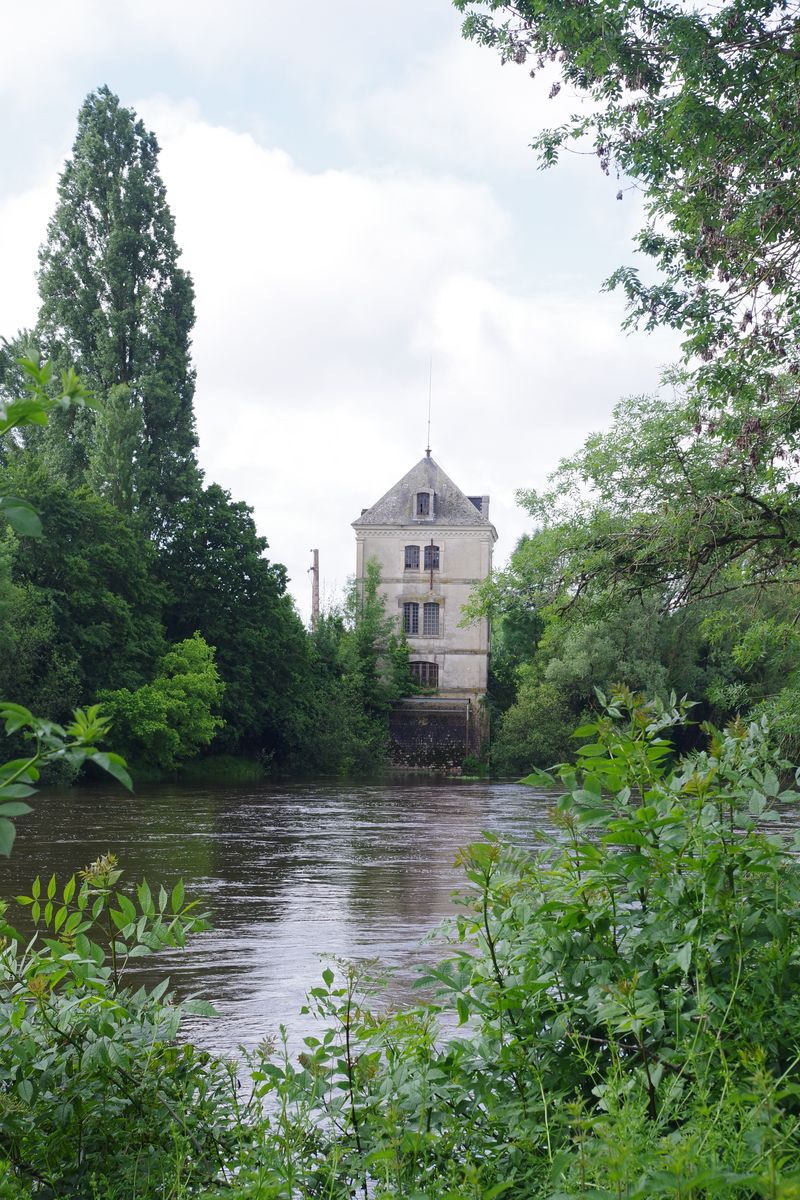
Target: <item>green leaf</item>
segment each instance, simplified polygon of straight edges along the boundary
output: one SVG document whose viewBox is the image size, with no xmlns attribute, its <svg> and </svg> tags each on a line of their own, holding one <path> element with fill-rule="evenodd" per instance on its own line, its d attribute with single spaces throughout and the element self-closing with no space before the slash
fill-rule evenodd
<svg viewBox="0 0 800 1200">
<path fill-rule="evenodd" d="M 5 803 L 0 803 L 0 815 L 8 818 L 25 815 L 33 810 L 30 805 L 19 802 L 9 802 Z"/>
<path fill-rule="evenodd" d="M 780 784 L 775 772 L 768 767 L 764 774 L 764 781 L 763 786 L 765 794 L 771 798 L 777 797 L 780 791 Z"/>
<path fill-rule="evenodd" d="M 126 923 L 133 923 L 136 919 L 136 911 L 135 907 L 128 897 L 121 893 L 117 893 L 116 898 L 118 904 Z"/>
<path fill-rule="evenodd" d="M 688 974 L 691 962 L 692 954 L 692 942 L 687 942 L 675 952 L 675 960 L 684 975 Z"/>
<path fill-rule="evenodd" d="M 183 905 L 184 901 L 184 885 L 182 880 L 179 880 L 172 890 L 170 900 L 171 907 L 173 914 L 178 913 Z"/>
<path fill-rule="evenodd" d="M 548 773 L 542 770 L 536 770 L 518 781 L 525 786 L 548 789 L 553 788 L 556 784 L 554 777 Z"/>
<path fill-rule="evenodd" d="M 0 511 L 6 518 L 16 533 L 21 536 L 42 537 L 42 527 L 40 518 L 34 507 L 28 502 L 18 497 L 5 495 L 0 497 Z"/>
<path fill-rule="evenodd" d="M 0 855 L 9 857 L 16 835 L 16 830 L 13 822 L 4 817 L 0 817 Z"/>
<path fill-rule="evenodd" d="M 102 752 L 98 751 L 91 755 L 91 760 L 123 784 L 129 791 L 133 791 L 133 783 L 124 759 L 118 754 L 111 752 Z"/>
<path fill-rule="evenodd" d="M 26 784 L 9 784 L 3 785 L 0 781 L 0 800 L 7 800 L 26 799 L 37 793 L 35 789 Z"/>
<path fill-rule="evenodd" d="M 219 1017 L 220 1013 L 211 1002 L 201 999 L 190 999 L 181 1004 L 181 1009 L 186 1012 L 193 1015 L 208 1017 Z"/>
</svg>

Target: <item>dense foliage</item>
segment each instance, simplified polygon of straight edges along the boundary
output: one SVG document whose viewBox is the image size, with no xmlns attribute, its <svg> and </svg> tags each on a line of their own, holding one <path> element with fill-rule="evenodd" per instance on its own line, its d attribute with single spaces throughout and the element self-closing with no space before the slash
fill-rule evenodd
<svg viewBox="0 0 800 1200">
<path fill-rule="evenodd" d="M 126 688 L 99 693 L 103 711 L 111 721 L 117 747 L 130 759 L 146 766 L 169 771 L 208 746 L 224 722 L 218 714 L 224 691 L 214 659 L 214 649 L 197 633 L 174 646 L 160 660 L 156 677 L 152 682 L 132 691 Z"/>
<path fill-rule="evenodd" d="M 214 1176 L 223 1164 L 223 1147 L 232 1140 L 223 1127 L 235 1112 L 236 1098 L 229 1072 L 206 1055 L 174 1043 L 182 1011 L 173 1004 L 165 982 L 149 990 L 127 986 L 128 961 L 167 946 L 183 946 L 189 934 L 205 928 L 205 918 L 177 884 L 170 894 L 139 883 L 131 898 L 119 883 L 121 872 L 113 855 L 106 855 L 63 882 L 34 880 L 30 895 L 19 899 L 39 932 L 30 942 L 3 919 L 5 942 L 0 958 L 0 1075 L 4 1099 L 0 1114 L 0 1151 L 16 1178 L 30 1182 L 37 1193 L 72 1197 L 163 1196 Z M 207 1003 L 188 1000 L 182 1010 L 213 1012 Z"/>
<path fill-rule="evenodd" d="M 416 690 L 410 674 L 408 646 L 395 621 L 386 615 L 379 591 L 380 575 L 377 563 L 367 562 L 365 580 L 350 587 L 343 605 L 324 614 L 311 637 L 314 675 L 318 682 L 317 691 L 307 715 L 314 725 L 313 745 L 307 751 L 312 765 L 333 765 L 340 773 L 368 773 L 388 756 L 387 719 L 393 701 Z"/>
<path fill-rule="evenodd" d="M 127 502 L 140 510 L 148 531 L 168 529 L 172 506 L 195 485 L 197 476 L 193 406 L 194 374 L 190 360 L 190 336 L 194 321 L 193 284 L 180 265 L 173 224 L 158 166 L 159 147 L 154 135 L 104 86 L 85 100 L 78 116 L 78 134 L 58 185 L 59 200 L 42 248 L 39 281 L 41 302 L 36 338 L 46 356 L 66 358 L 97 396 L 113 400 L 100 418 L 69 424 L 70 439 L 57 421 L 46 436 L 55 452 L 61 454 L 68 483 L 79 483 L 89 463 L 102 491 L 128 490 Z M 112 444 L 125 439 L 131 415 L 139 422 L 134 458 L 120 465 L 130 478 L 122 486 Z M 127 404 L 122 403 L 121 385 L 125 386 Z"/>
</svg>

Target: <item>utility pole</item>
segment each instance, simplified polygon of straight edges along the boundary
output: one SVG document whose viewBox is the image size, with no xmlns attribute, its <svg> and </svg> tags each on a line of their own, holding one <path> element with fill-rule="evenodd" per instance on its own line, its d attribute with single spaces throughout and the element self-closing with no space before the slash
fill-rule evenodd
<svg viewBox="0 0 800 1200">
<path fill-rule="evenodd" d="M 320 611 L 319 572 L 319 550 L 314 548 L 311 552 L 313 556 L 313 560 L 311 568 L 309 568 L 312 578 L 312 601 L 311 624 L 312 630 L 316 629 L 319 623 Z"/>
</svg>

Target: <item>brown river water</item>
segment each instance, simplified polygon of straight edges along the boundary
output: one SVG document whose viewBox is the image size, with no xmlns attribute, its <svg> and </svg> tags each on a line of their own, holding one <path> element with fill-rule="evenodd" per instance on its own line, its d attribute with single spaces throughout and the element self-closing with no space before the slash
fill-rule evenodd
<svg viewBox="0 0 800 1200">
<path fill-rule="evenodd" d="M 552 833 L 551 798 L 516 783 L 442 780 L 406 776 L 385 782 L 305 781 L 210 787 L 167 785 L 141 788 L 131 797 L 118 787 L 95 786 L 40 794 L 32 814 L 18 820 L 18 837 L 10 860 L 0 860 L 0 896 L 28 893 L 33 876 L 56 873 L 61 881 L 108 849 L 116 853 L 128 882 L 142 879 L 170 888 L 180 877 L 212 912 L 213 928 L 191 940 L 187 951 L 162 953 L 144 968 L 148 984 L 169 975 L 179 995 L 198 994 L 214 1002 L 221 1015 L 215 1020 L 188 1018 L 184 1035 L 212 1050 L 227 1053 L 275 1034 L 283 1023 L 294 1046 L 311 1027 L 310 1018 L 299 1015 L 307 991 L 318 982 L 328 954 L 348 959 L 377 958 L 397 973 L 388 993 L 395 1000 L 414 1000 L 411 985 L 418 964 L 442 952 L 423 938 L 454 910 L 451 896 L 461 882 L 454 860 L 458 849 L 488 831 L 509 836 L 532 849 L 540 832 Z"/>
</svg>

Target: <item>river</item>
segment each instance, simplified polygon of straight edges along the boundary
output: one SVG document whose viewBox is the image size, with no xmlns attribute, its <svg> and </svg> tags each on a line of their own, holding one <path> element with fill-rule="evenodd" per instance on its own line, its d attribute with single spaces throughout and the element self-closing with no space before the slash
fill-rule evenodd
<svg viewBox="0 0 800 1200">
<path fill-rule="evenodd" d="M 295 1046 L 310 1025 L 300 1014 L 306 993 L 319 979 L 326 955 L 379 959 L 398 973 L 389 995 L 407 1000 L 416 964 L 438 952 L 431 944 L 420 945 L 428 932 L 453 911 L 451 897 L 461 878 L 454 861 L 458 848 L 488 831 L 505 834 L 532 848 L 540 831 L 553 832 L 549 816 L 552 798 L 515 783 L 442 780 L 409 776 L 385 782 L 297 781 L 230 787 L 144 786 L 131 797 L 119 787 L 96 786 L 40 794 L 32 814 L 18 820 L 18 838 L 10 860 L 0 860 L 3 897 L 29 892 L 34 875 L 66 877 L 109 849 L 117 855 L 128 882 L 142 879 L 170 888 L 180 877 L 213 913 L 213 928 L 191 940 L 188 951 L 161 954 L 151 973 L 151 982 L 169 974 L 180 996 L 195 992 L 214 1002 L 221 1015 L 216 1021 L 189 1017 L 185 1034 L 214 1052 L 234 1052 L 240 1044 L 251 1046 L 285 1025 Z"/>
</svg>

